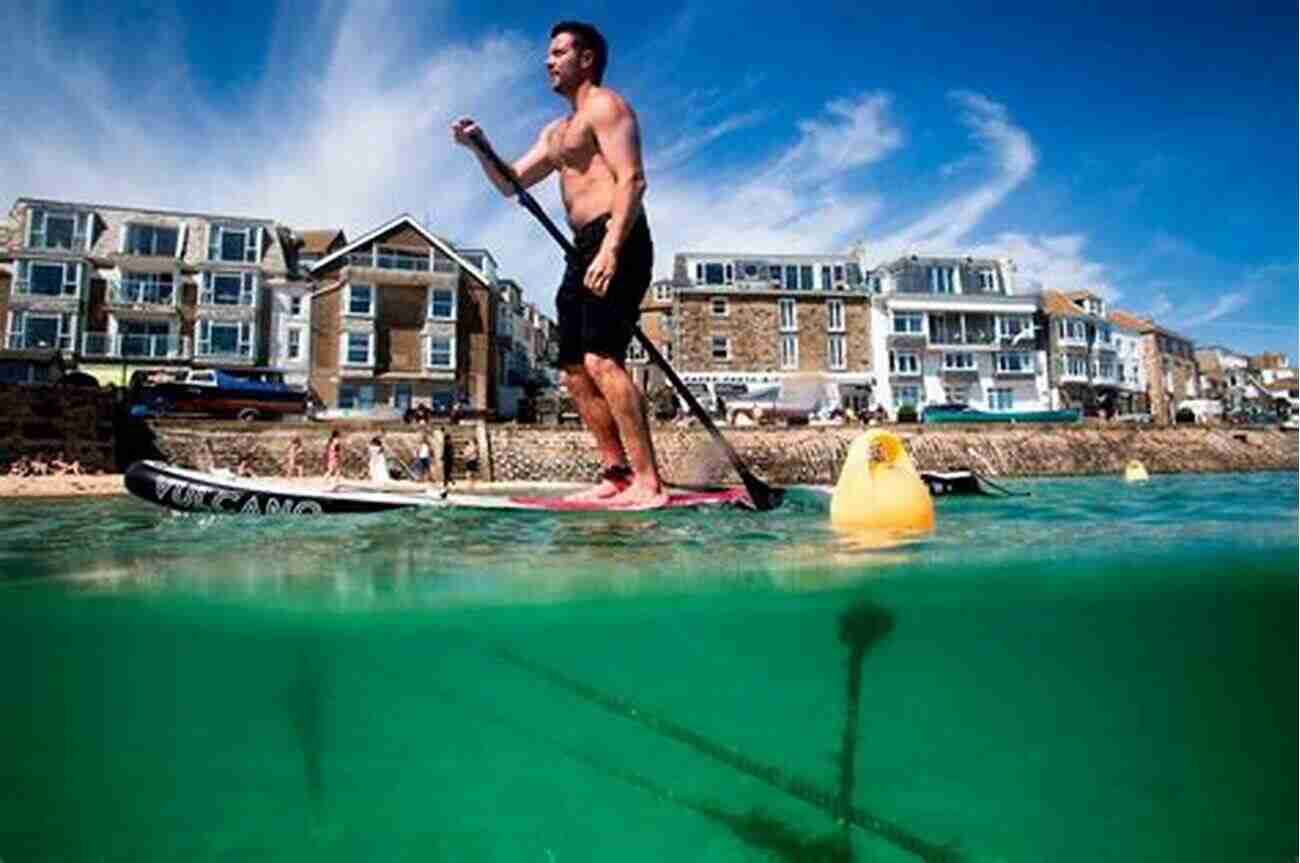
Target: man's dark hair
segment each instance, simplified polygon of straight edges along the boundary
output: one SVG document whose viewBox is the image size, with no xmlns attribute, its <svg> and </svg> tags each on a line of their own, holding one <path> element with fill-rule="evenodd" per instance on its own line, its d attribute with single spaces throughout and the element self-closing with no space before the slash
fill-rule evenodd
<svg viewBox="0 0 1300 863">
<path fill-rule="evenodd" d="M 562 33 L 570 33 L 577 51 L 590 50 L 594 53 L 593 73 L 592 80 L 596 85 L 601 85 L 608 58 L 608 48 L 605 38 L 593 25 L 576 21 L 561 21 L 552 28 L 550 38 L 554 38 Z"/>
</svg>

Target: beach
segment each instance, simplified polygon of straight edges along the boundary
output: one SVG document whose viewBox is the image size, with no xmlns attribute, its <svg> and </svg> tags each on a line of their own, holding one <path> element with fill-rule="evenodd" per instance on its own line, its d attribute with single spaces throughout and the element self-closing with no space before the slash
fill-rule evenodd
<svg viewBox="0 0 1300 863">
<path fill-rule="evenodd" d="M 0 476 L 0 498 L 106 497 L 126 494 L 121 474 L 80 475 L 69 475 L 13 477 L 15 476 Z"/>
</svg>

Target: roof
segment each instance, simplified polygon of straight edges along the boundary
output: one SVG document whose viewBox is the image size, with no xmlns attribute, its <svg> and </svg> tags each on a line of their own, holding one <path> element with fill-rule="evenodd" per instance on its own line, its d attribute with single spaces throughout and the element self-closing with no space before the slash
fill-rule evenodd
<svg viewBox="0 0 1300 863">
<path fill-rule="evenodd" d="M 1107 318 L 1111 322 L 1123 327 L 1136 330 L 1141 333 L 1154 332 L 1192 344 L 1193 339 L 1155 323 L 1153 319 L 1139 316 L 1121 310 L 1111 311 Z"/>
<path fill-rule="evenodd" d="M 306 230 L 299 232 L 300 244 L 300 252 L 308 254 L 326 254 L 330 252 L 336 241 L 346 244 L 346 237 L 342 229 L 335 228 L 333 229 L 318 229 Z"/>
<path fill-rule="evenodd" d="M 425 228 L 409 214 L 403 213 L 390 221 L 373 229 L 354 241 L 333 252 L 310 266 L 310 270 L 314 275 L 336 260 L 365 245 L 395 228 L 404 225 L 413 229 L 426 239 L 429 243 L 449 257 L 485 287 L 490 287 L 491 283 L 481 271 L 469 262 L 451 245 Z"/>
<path fill-rule="evenodd" d="M 1045 289 L 1040 294 L 1043 311 L 1050 315 L 1062 317 L 1091 317 L 1087 313 L 1072 302 L 1068 295 L 1055 290 Z"/>
<path fill-rule="evenodd" d="M 38 205 L 45 205 L 86 210 L 101 210 L 182 217 L 202 218 L 207 220 L 246 223 L 268 226 L 276 224 L 273 219 L 223 215 L 210 213 L 172 210 L 154 208 L 80 202 L 50 199 L 20 197 L 15 201 L 14 210 L 19 204 Z"/>
</svg>

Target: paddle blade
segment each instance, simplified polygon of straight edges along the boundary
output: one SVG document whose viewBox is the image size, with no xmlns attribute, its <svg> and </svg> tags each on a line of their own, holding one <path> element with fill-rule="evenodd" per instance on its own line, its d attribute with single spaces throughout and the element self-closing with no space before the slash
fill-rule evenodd
<svg viewBox="0 0 1300 863">
<path fill-rule="evenodd" d="M 773 510 L 781 505 L 784 497 L 784 489 L 770 487 L 748 472 L 743 472 L 741 477 L 753 509 L 762 512 Z"/>
</svg>

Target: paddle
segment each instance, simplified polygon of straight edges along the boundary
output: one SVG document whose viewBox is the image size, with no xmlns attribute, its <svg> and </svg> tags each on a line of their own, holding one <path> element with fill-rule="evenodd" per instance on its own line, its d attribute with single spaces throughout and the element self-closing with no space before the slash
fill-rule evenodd
<svg viewBox="0 0 1300 863">
<path fill-rule="evenodd" d="M 665 374 L 696 417 L 726 454 L 732 466 L 740 477 L 755 510 L 764 511 L 775 509 L 781 502 L 785 491 L 767 485 L 750 472 L 734 449 L 722 435 L 710 417 L 675 371 L 637 324 L 632 323 L 633 334 L 651 359 Z M 575 257 L 576 250 L 534 199 L 522 186 L 513 170 L 504 163 L 481 134 L 472 135 L 473 144 L 495 168 L 512 186 L 520 204 L 534 216 L 562 248 L 567 258 Z"/>
</svg>

